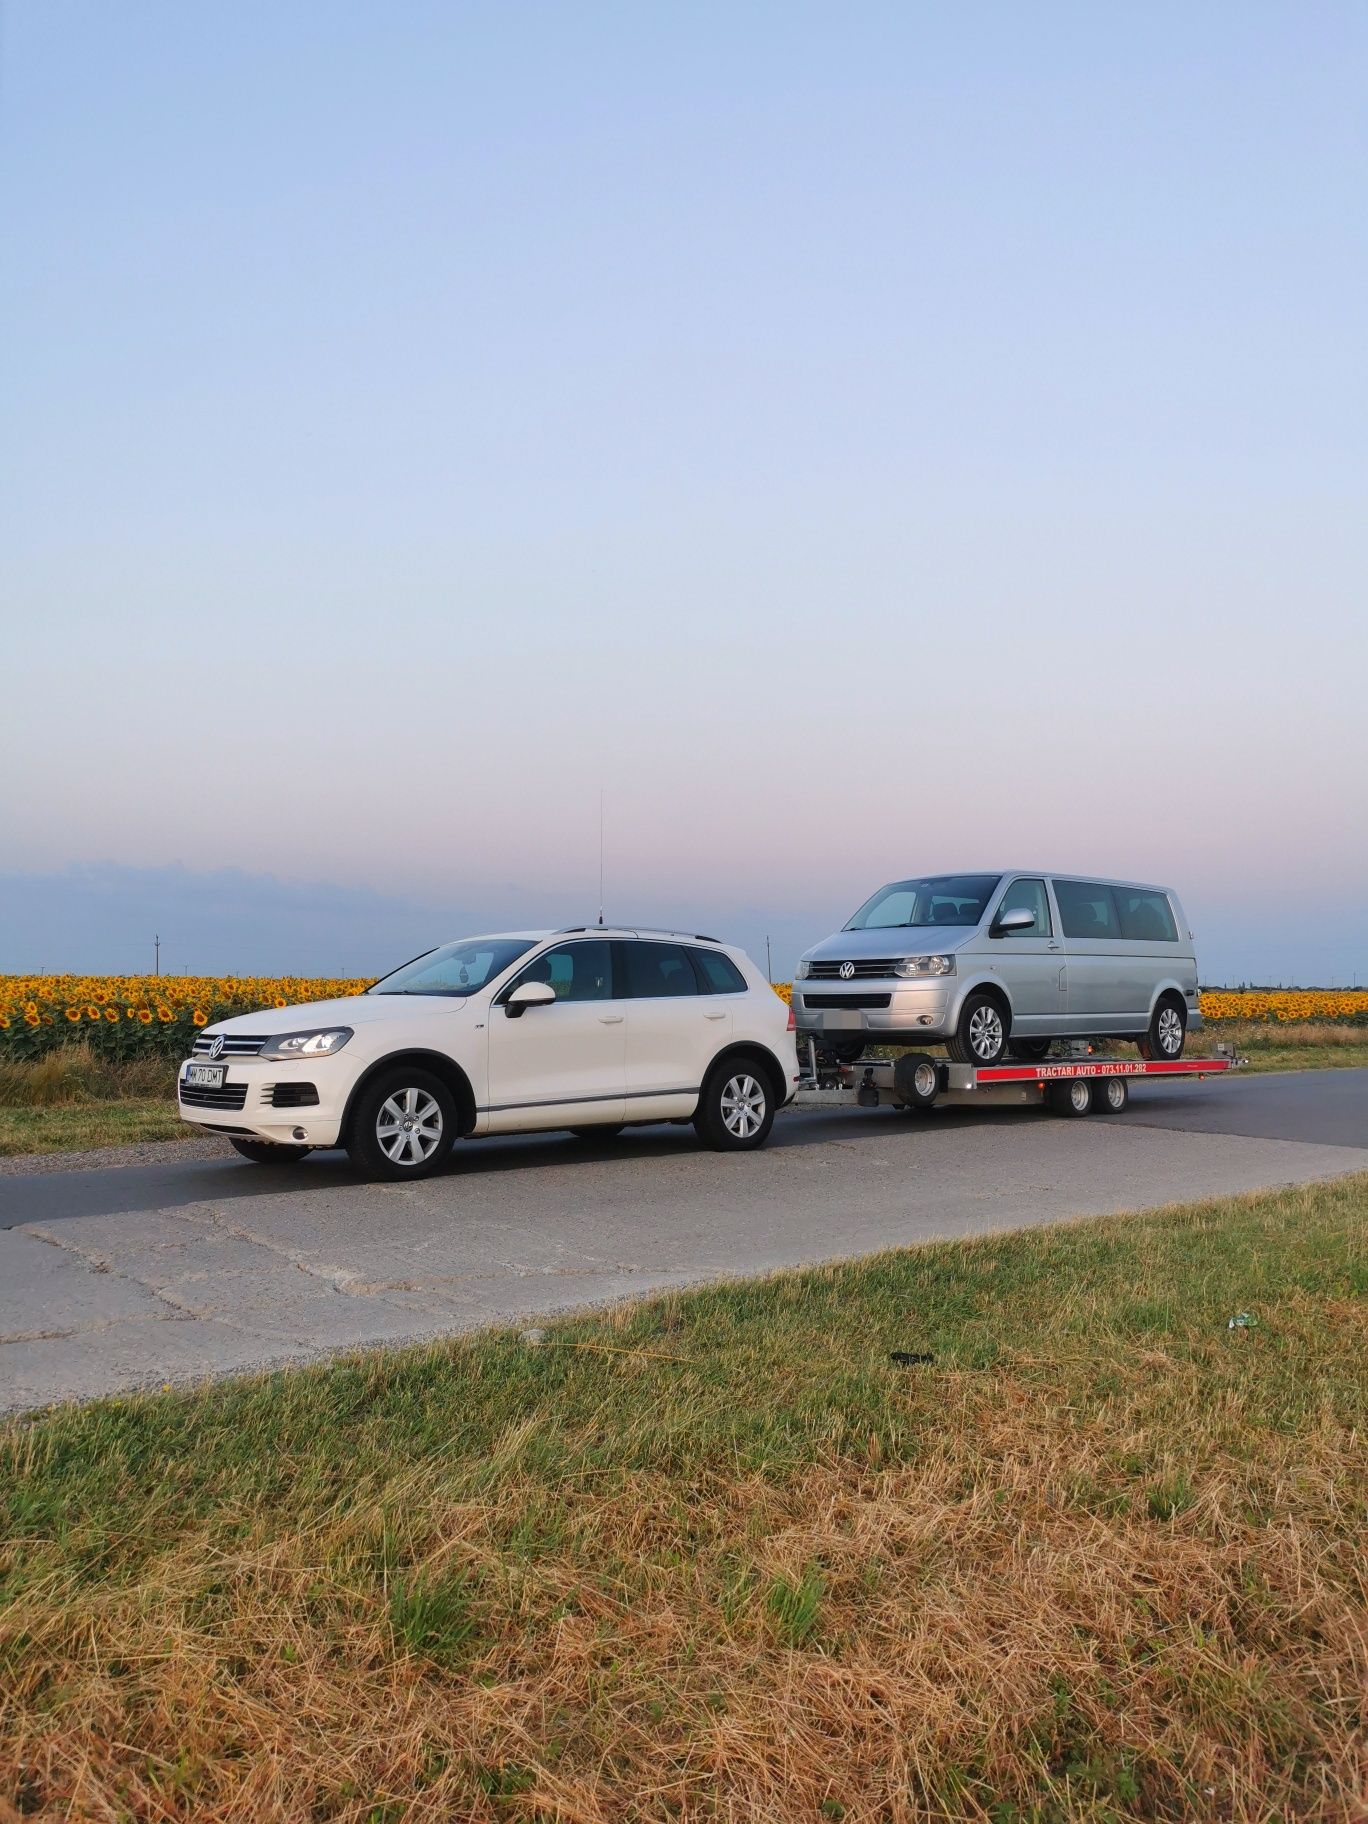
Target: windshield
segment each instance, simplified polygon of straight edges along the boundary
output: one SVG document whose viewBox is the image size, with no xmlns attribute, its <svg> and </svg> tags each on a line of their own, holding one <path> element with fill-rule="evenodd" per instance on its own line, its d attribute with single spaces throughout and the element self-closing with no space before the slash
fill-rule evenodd
<svg viewBox="0 0 1368 1824">
<path fill-rule="evenodd" d="M 533 946 L 533 939 L 492 937 L 466 940 L 439 947 L 407 963 L 373 985 L 367 992 L 373 995 L 431 995 L 464 996 L 478 991 Z"/>
<path fill-rule="evenodd" d="M 892 883 L 881 888 L 849 921 L 846 930 L 880 929 L 885 928 L 975 926 L 980 922 L 990 898 L 1002 878 L 998 875 L 928 877 Z"/>
</svg>

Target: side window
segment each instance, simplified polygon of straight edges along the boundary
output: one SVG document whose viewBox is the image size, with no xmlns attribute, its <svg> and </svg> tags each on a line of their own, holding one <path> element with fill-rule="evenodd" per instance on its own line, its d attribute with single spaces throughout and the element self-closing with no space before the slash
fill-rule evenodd
<svg viewBox="0 0 1368 1824">
<path fill-rule="evenodd" d="M 1054 880 L 1053 885 L 1065 936 L 1078 939 L 1118 940 L 1122 935 L 1111 888 L 1105 884 L 1080 881 Z"/>
<path fill-rule="evenodd" d="M 1170 905 L 1165 894 L 1135 888 L 1124 887 L 1113 890 L 1119 908 L 1122 936 L 1128 940 L 1138 942 L 1177 942 L 1177 932 Z"/>
<path fill-rule="evenodd" d="M 627 939 L 623 945 L 626 957 L 627 995 L 634 998 L 657 998 L 697 995 L 698 987 L 688 952 L 681 944 Z"/>
<path fill-rule="evenodd" d="M 740 993 L 746 991 L 746 981 L 731 959 L 718 951 L 690 948 L 689 955 L 695 966 L 701 988 L 706 993 Z"/>
<path fill-rule="evenodd" d="M 614 996 L 611 942 L 594 940 L 567 943 L 541 953 L 518 976 L 510 988 L 528 981 L 547 982 L 553 987 L 558 1001 L 609 1000 Z"/>
<path fill-rule="evenodd" d="M 1032 926 L 1015 928 L 1002 934 L 1005 938 L 1052 935 L 1052 924 L 1044 881 L 1039 879 L 1018 879 L 1009 886 L 994 917 L 999 921 L 1004 913 L 1022 908 L 1032 913 Z"/>
</svg>

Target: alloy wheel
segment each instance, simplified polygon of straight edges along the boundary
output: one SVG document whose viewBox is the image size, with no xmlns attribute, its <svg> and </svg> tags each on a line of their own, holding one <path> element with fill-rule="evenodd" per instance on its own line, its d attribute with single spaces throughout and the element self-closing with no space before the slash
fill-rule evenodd
<svg viewBox="0 0 1368 1824">
<path fill-rule="evenodd" d="M 1169 1006 L 1162 1009 L 1159 1016 L 1157 1032 L 1160 1047 L 1166 1054 L 1175 1055 L 1180 1051 L 1183 1040 L 1183 1025 L 1179 1015 L 1173 1007 Z"/>
<path fill-rule="evenodd" d="M 424 1090 L 412 1087 L 395 1092 L 381 1105 L 376 1118 L 376 1138 L 385 1156 L 395 1165 L 410 1165 L 422 1163 L 432 1158 L 442 1141 L 444 1125 L 441 1108 L 434 1097 Z"/>
<path fill-rule="evenodd" d="M 764 1121 L 766 1110 L 765 1090 L 752 1074 L 742 1073 L 730 1079 L 723 1088 L 720 1106 L 723 1123 L 729 1133 L 736 1139 L 748 1139 L 758 1132 Z"/>
<path fill-rule="evenodd" d="M 992 1005 L 984 1005 L 975 1009 L 969 1021 L 969 1041 L 975 1055 L 984 1059 L 992 1058 L 1001 1050 L 1004 1036 L 1001 1016 Z"/>
</svg>

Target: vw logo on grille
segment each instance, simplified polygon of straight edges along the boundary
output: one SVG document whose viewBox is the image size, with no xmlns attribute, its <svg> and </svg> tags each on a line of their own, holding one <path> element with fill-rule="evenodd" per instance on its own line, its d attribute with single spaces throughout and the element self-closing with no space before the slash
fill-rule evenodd
<svg viewBox="0 0 1368 1824">
<path fill-rule="evenodd" d="M 840 966 L 839 975 L 842 980 L 849 980 L 853 978 L 855 973 L 855 966 L 853 962 L 849 961 L 845 961 Z"/>
<path fill-rule="evenodd" d="M 209 1042 L 206 1054 L 211 1058 L 216 1058 L 220 1056 L 224 1048 L 225 1041 L 222 1034 L 212 1036 Z"/>
</svg>

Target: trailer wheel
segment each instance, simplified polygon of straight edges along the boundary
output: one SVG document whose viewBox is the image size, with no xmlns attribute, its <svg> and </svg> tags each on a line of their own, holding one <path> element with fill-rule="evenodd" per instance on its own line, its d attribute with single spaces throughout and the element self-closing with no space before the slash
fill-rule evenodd
<svg viewBox="0 0 1368 1824">
<path fill-rule="evenodd" d="M 1010 1042 L 1009 1049 L 1011 1056 L 1019 1061 L 1036 1062 L 1044 1060 L 1049 1054 L 1053 1041 L 1049 1039 L 1015 1039 Z"/>
<path fill-rule="evenodd" d="M 1094 1105 L 1096 1112 L 1104 1114 L 1120 1113 L 1126 1108 L 1129 1098 L 1129 1089 L 1125 1079 L 1118 1077 L 1109 1077 L 1099 1081 L 1096 1086 L 1096 1093 Z"/>
<path fill-rule="evenodd" d="M 1053 1113 L 1066 1117 L 1076 1118 L 1088 1115 L 1093 1109 L 1093 1094 L 1092 1085 L 1088 1080 L 1079 1078 L 1065 1083 L 1058 1083 L 1051 1086 L 1050 1097 L 1050 1106 Z"/>
<path fill-rule="evenodd" d="M 939 1074 L 935 1060 L 926 1054 L 907 1053 L 899 1056 L 895 1063 L 893 1073 L 895 1087 L 908 1112 L 926 1112 L 933 1106 L 939 1092 Z"/>
<path fill-rule="evenodd" d="M 973 993 L 965 1000 L 955 1032 L 945 1043 L 949 1056 L 957 1062 L 983 1067 L 993 1066 L 1001 1062 L 1007 1048 L 1010 1019 L 1002 1006 L 994 996 L 982 993 Z"/>
</svg>

